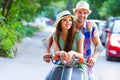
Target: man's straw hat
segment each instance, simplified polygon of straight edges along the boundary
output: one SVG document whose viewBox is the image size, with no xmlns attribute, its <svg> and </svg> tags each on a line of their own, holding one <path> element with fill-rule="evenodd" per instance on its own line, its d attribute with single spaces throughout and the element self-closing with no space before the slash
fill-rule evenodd
<svg viewBox="0 0 120 80">
<path fill-rule="evenodd" d="M 88 11 L 90 15 L 91 11 L 92 12 L 89 8 L 89 4 L 87 2 L 83 1 L 79 1 L 76 5 L 76 8 L 73 9 L 74 14 L 76 10 L 79 9 L 84 9 Z"/>
</svg>

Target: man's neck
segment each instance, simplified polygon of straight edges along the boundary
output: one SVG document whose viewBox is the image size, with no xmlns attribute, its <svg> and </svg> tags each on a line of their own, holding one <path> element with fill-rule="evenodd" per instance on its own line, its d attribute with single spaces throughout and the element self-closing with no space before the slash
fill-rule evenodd
<svg viewBox="0 0 120 80">
<path fill-rule="evenodd" d="M 84 28 L 84 22 L 80 22 L 79 20 L 76 20 L 77 26 L 78 29 L 83 28 Z"/>
</svg>

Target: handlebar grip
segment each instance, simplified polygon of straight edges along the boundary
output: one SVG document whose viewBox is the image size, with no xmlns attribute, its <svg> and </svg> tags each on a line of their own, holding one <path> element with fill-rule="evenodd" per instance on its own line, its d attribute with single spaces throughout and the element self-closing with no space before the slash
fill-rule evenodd
<svg viewBox="0 0 120 80">
<path fill-rule="evenodd" d="M 83 63 L 84 62 L 84 58 L 80 58 L 78 61 L 78 62 Z"/>
<path fill-rule="evenodd" d="M 52 58 L 55 60 L 59 60 L 59 55 L 58 57 L 57 55 Z"/>
</svg>

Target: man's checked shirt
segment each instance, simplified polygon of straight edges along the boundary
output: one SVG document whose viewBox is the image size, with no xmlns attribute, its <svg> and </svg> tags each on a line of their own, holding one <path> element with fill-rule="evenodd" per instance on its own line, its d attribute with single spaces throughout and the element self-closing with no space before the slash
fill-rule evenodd
<svg viewBox="0 0 120 80">
<path fill-rule="evenodd" d="M 90 56 L 91 56 L 92 52 L 92 40 L 90 40 L 94 37 L 98 36 L 99 34 L 98 33 L 98 29 L 96 24 L 88 21 L 86 21 L 84 27 L 85 28 L 81 28 L 80 31 L 82 31 L 85 37 L 84 44 L 84 57 L 86 58 Z"/>
</svg>

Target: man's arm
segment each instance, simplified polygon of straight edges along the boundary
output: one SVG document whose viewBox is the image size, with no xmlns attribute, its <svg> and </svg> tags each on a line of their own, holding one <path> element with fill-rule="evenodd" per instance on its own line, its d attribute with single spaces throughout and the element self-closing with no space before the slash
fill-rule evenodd
<svg viewBox="0 0 120 80">
<path fill-rule="evenodd" d="M 51 35 L 50 36 L 48 40 L 47 51 L 46 49 L 47 53 L 50 53 L 50 50 L 53 43 L 53 34 Z"/>
<path fill-rule="evenodd" d="M 53 35 L 50 35 L 50 36 L 48 40 L 48 45 L 46 45 L 46 53 L 43 57 L 44 61 L 48 63 L 50 62 L 50 56 L 51 58 L 50 49 L 53 43 Z"/>
<path fill-rule="evenodd" d="M 93 42 L 95 49 L 94 47 L 94 52 L 93 52 L 92 56 L 94 59 L 98 59 L 96 58 L 98 57 L 100 53 L 96 51 L 96 47 L 98 46 L 102 46 L 99 36 L 92 38 L 92 42 Z"/>
<path fill-rule="evenodd" d="M 99 36 L 95 36 L 97 37 L 93 37 L 92 40 L 93 43 L 95 48 L 94 49 L 92 56 L 89 58 L 88 57 L 88 62 L 91 66 L 89 67 L 93 67 L 96 62 L 96 60 L 100 54 L 103 50 L 103 47 L 100 40 Z M 102 50 L 99 50 L 100 49 Z"/>
</svg>

